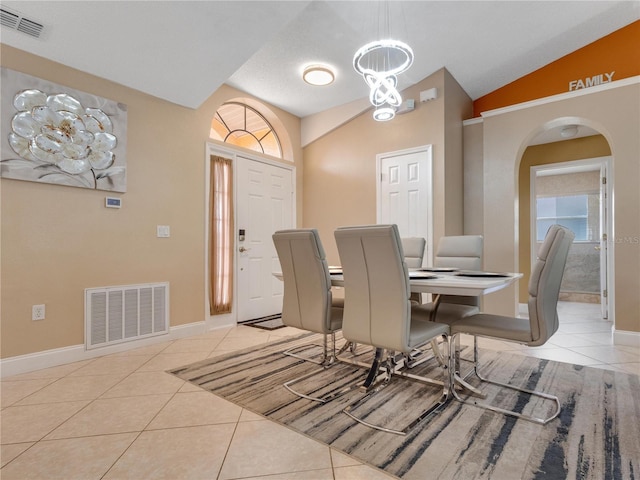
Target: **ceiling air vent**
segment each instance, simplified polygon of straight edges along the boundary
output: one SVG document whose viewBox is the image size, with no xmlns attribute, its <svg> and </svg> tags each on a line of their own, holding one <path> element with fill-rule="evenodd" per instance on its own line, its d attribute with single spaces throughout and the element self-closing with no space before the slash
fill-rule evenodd
<svg viewBox="0 0 640 480">
<path fill-rule="evenodd" d="M 44 28 L 44 25 L 36 21 L 26 18 L 16 11 L 12 11 L 4 7 L 0 7 L 0 22 L 2 26 L 11 28 L 36 38 L 40 38 L 41 35 Z"/>
</svg>

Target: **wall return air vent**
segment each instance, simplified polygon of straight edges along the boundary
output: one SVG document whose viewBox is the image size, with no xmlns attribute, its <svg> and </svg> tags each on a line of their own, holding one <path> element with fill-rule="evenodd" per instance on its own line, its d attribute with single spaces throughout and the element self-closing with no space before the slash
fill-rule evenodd
<svg viewBox="0 0 640 480">
<path fill-rule="evenodd" d="M 36 38 L 40 38 L 44 29 L 44 25 L 40 22 L 25 17 L 20 13 L 2 6 L 0 9 L 0 22 L 2 26 L 13 29 Z"/>
<path fill-rule="evenodd" d="M 85 289 L 85 345 L 87 350 L 169 333 L 169 282 L 159 283 L 108 287 L 92 288 Z"/>
</svg>

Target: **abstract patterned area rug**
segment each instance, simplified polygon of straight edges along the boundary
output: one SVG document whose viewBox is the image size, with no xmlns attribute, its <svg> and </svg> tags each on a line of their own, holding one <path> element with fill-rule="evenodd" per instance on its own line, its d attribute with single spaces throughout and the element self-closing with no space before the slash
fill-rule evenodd
<svg viewBox="0 0 640 480">
<path fill-rule="evenodd" d="M 340 363 L 324 371 L 316 365 L 283 355 L 283 351 L 293 346 L 322 341 L 320 335 L 308 334 L 202 361 L 170 371 L 175 375 L 232 402 L 342 451 L 399 478 L 410 480 L 439 479 L 557 480 L 572 479 L 640 479 L 640 376 L 544 360 L 513 354 L 481 351 L 483 373 L 495 379 L 552 393 L 560 398 L 562 409 L 559 417 L 544 426 L 452 401 L 432 417 L 421 423 L 405 437 L 372 429 L 358 423 L 342 413 L 342 409 L 363 395 L 357 389 L 324 404 L 297 397 L 286 390 L 281 384 L 316 369 L 320 373 L 294 386 L 300 391 L 319 397 L 362 380 L 365 370 Z M 440 393 L 436 387 L 396 377 L 389 386 L 370 398 L 354 412 L 372 422 L 392 428 L 402 428 L 420 413 Z M 506 389 L 483 384 L 488 400 L 499 406 L 544 416 L 553 408 L 548 402 Z M 433 361 L 419 367 L 420 373 L 435 376 L 439 370 Z"/>
</svg>

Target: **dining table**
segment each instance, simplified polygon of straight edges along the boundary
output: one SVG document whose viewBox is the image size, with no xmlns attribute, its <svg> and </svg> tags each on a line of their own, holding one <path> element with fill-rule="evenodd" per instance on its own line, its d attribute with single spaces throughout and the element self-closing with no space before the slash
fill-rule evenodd
<svg viewBox="0 0 640 480">
<path fill-rule="evenodd" d="M 523 273 L 480 271 L 461 270 L 450 268 L 432 268 L 409 269 L 409 280 L 411 293 L 431 293 L 434 306 L 431 315 L 433 321 L 437 315 L 437 310 L 442 295 L 477 296 L 489 294 L 503 289 L 514 283 L 519 279 L 523 277 Z M 341 267 L 337 266 L 330 266 L 329 270 L 332 286 L 339 287 L 344 287 L 344 279 Z"/>
<path fill-rule="evenodd" d="M 442 295 L 477 296 L 489 294 L 503 289 L 513 284 L 519 279 L 523 277 L 523 273 L 461 270 L 450 268 L 426 268 L 408 269 L 410 292 L 431 294 L 434 307 L 429 314 L 432 321 L 436 321 L 438 308 Z M 369 375 L 362 386 L 365 390 L 371 388 L 377 376 L 379 362 L 382 351 L 377 348 L 374 361 L 370 368 Z M 329 271 L 332 287 L 344 287 L 344 279 L 342 268 L 338 266 L 329 266 Z M 457 385 L 467 390 L 479 397 L 484 398 L 483 394 L 464 380 L 464 376 L 455 375 Z M 446 365 L 447 359 L 443 357 L 436 343 L 432 341 L 432 348 L 434 355 L 442 365 Z M 273 276 L 281 280 L 283 279 L 281 272 L 273 272 Z M 397 374 L 411 378 L 411 374 L 398 371 Z M 454 355 L 459 355 L 459 344 L 454 346 L 456 351 Z M 442 385 L 440 381 L 429 379 L 431 383 Z"/>
<path fill-rule="evenodd" d="M 479 271 L 460 270 L 452 268 L 427 268 L 409 269 L 410 292 L 431 294 L 434 307 L 431 313 L 431 320 L 435 320 L 442 295 L 477 296 L 489 294 L 503 289 L 514 283 L 519 279 L 523 277 L 522 273 Z M 344 287 L 344 280 L 342 268 L 338 266 L 328 266 L 332 287 Z M 282 272 L 273 272 L 273 276 L 282 281 Z"/>
<path fill-rule="evenodd" d="M 420 293 L 429 293 L 439 295 L 450 295 L 473 296 L 488 294 L 503 289 L 523 277 L 522 273 L 474 271 L 440 268 L 421 268 L 419 269 L 409 269 L 409 280 L 411 292 Z M 332 286 L 344 287 L 344 280 L 341 267 L 330 266 L 329 270 Z M 275 273 L 273 274 L 281 278 L 281 274 Z"/>
<path fill-rule="evenodd" d="M 430 313 L 430 321 L 437 321 L 437 312 L 443 295 L 470 296 L 474 297 L 489 294 L 503 289 L 514 283 L 524 275 L 518 272 L 502 272 L 461 270 L 454 268 L 427 268 L 409 269 L 409 281 L 411 293 L 426 293 L 432 295 L 433 308 Z M 329 270 L 332 287 L 344 287 L 344 279 L 341 266 L 330 266 Z M 454 377 L 458 387 L 462 387 L 477 397 L 484 398 L 484 394 L 466 382 L 464 376 L 457 372 Z M 369 373 L 363 385 L 364 390 L 371 388 L 377 375 L 378 361 L 374 360 Z M 445 365 L 447 360 L 439 349 L 436 341 L 432 339 L 431 343 L 433 354 L 441 365 Z M 458 341 L 453 347 L 455 351 L 448 354 L 452 355 L 459 355 L 460 348 L 458 336 Z M 375 356 L 378 360 L 382 352 L 378 349 Z M 411 377 L 413 375 L 399 372 L 403 376 Z M 440 384 L 441 382 L 430 379 L 432 383 Z"/>
</svg>

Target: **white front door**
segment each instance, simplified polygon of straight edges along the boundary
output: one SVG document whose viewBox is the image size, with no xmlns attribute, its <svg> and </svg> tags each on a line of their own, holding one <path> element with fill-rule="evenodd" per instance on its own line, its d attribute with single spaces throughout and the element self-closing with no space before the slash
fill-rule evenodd
<svg viewBox="0 0 640 480">
<path fill-rule="evenodd" d="M 283 283 L 272 276 L 272 272 L 281 270 L 271 235 L 277 230 L 291 228 L 294 224 L 292 169 L 278 166 L 238 156 L 236 164 L 237 208 L 236 228 L 237 232 L 237 321 L 239 322 L 281 313 L 282 309 Z"/>
<path fill-rule="evenodd" d="M 381 224 L 397 224 L 401 237 L 423 237 L 426 241 L 426 248 L 424 258 L 424 265 L 431 265 L 432 253 L 432 154 L 431 145 L 423 147 L 378 155 L 378 181 L 377 198 L 378 208 L 377 221 Z"/>
</svg>

